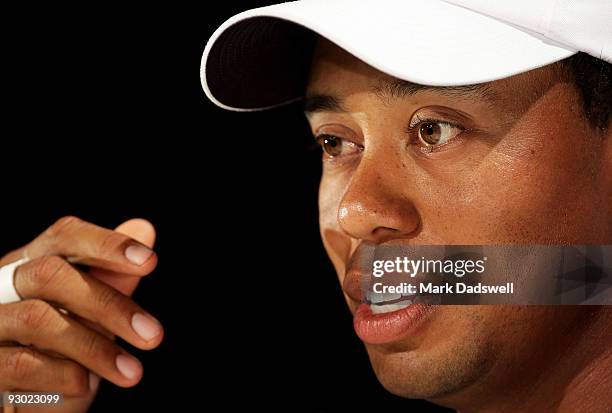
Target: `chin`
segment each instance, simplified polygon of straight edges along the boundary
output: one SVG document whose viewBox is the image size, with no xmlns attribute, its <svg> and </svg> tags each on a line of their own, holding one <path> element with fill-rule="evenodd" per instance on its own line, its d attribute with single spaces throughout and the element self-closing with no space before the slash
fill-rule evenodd
<svg viewBox="0 0 612 413">
<path fill-rule="evenodd" d="M 426 399 L 434 397 L 440 393 L 439 386 L 432 382 L 431 370 L 427 368 L 427 364 L 418 355 L 413 352 L 397 353 L 390 353 L 382 352 L 378 349 L 368 347 L 368 352 L 372 366 L 378 380 L 386 390 L 395 395 L 406 398 Z"/>
<path fill-rule="evenodd" d="M 492 354 L 483 347 L 473 342 L 460 340 L 454 341 L 448 339 L 434 343 L 424 342 L 419 343 L 418 347 L 410 348 L 403 348 L 386 346 L 366 345 L 372 367 L 381 385 L 389 392 L 400 397 L 409 398 L 434 400 L 448 397 L 468 387 L 482 377 L 491 366 L 493 361 Z"/>
</svg>

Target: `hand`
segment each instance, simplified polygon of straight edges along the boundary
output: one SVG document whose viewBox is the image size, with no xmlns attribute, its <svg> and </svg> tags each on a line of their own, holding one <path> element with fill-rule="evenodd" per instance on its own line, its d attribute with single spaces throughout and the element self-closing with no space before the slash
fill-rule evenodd
<svg viewBox="0 0 612 413">
<path fill-rule="evenodd" d="M 164 332 L 158 323 L 127 296 L 133 291 L 141 277 L 151 272 L 156 267 L 157 257 L 153 251 L 121 232 L 133 233 L 134 237 L 152 245 L 154 241 L 154 230 L 146 221 L 133 220 L 112 231 L 69 217 L 60 220 L 25 247 L 13 252 L 0 260 L 0 266 L 26 255 L 33 260 L 18 267 L 15 273 L 15 286 L 23 301 L 0 306 L 0 390 L 47 391 L 62 391 L 66 397 L 81 396 L 76 399 L 67 399 L 66 408 L 84 404 L 83 400 L 90 400 L 97 386 L 96 374 L 124 388 L 135 385 L 142 377 L 142 368 L 139 362 L 114 342 L 112 335 L 117 335 L 140 349 L 152 349 L 160 344 Z M 85 273 L 74 264 L 86 265 L 92 268 Z"/>
</svg>

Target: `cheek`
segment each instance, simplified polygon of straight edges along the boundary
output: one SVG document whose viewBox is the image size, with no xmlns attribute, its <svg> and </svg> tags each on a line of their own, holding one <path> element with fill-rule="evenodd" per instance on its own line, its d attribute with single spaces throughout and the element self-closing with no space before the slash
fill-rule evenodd
<svg viewBox="0 0 612 413">
<path fill-rule="evenodd" d="M 503 222 L 506 229 L 513 229 L 517 238 L 544 239 L 551 241 L 563 241 L 586 242 L 595 222 L 601 223 L 603 216 L 597 215 L 604 210 L 599 207 L 599 198 L 592 167 L 599 162 L 594 155 L 597 151 L 587 143 L 588 138 L 582 130 L 572 129 L 571 124 L 561 130 L 553 128 L 531 140 L 529 148 L 525 147 L 508 157 L 500 168 L 498 177 L 489 178 L 488 187 L 497 189 L 491 191 L 490 196 L 501 207 L 497 216 L 506 217 Z"/>
<path fill-rule="evenodd" d="M 338 212 L 342 199 L 351 179 L 351 173 L 343 170 L 335 170 L 324 165 L 321 179 L 319 189 L 318 208 L 319 206 L 319 220 L 321 231 L 328 229 L 332 229 L 340 231 L 338 220 Z"/>
<path fill-rule="evenodd" d="M 337 225 L 337 213 L 340 200 L 337 194 L 338 185 L 333 182 L 333 180 L 326 178 L 324 174 L 320 181 L 318 202 L 319 214 L 319 220 L 321 231 Z"/>
<path fill-rule="evenodd" d="M 351 240 L 341 229 L 337 221 L 338 210 L 344 191 L 344 187 L 345 183 L 340 179 L 334 179 L 326 176 L 324 172 L 319 191 L 319 216 L 320 234 L 326 251 L 340 278 L 341 282 L 351 250 Z"/>
<path fill-rule="evenodd" d="M 455 223 L 453 230 L 455 235 L 471 242 L 528 242 L 557 243 L 562 242 L 585 243 L 605 241 L 606 236 L 600 228 L 605 228 L 606 215 L 597 181 L 597 165 L 601 165 L 599 142 L 582 129 L 582 121 L 570 113 L 554 115 L 549 111 L 541 113 L 535 110 L 527 114 L 479 164 L 457 187 L 462 189 L 448 210 L 461 212 L 459 220 L 449 220 Z"/>
</svg>

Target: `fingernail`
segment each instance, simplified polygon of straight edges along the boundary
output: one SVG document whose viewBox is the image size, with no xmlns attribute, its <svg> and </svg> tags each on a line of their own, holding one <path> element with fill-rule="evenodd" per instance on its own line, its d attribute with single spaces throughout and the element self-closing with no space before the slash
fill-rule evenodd
<svg viewBox="0 0 612 413">
<path fill-rule="evenodd" d="M 162 327 L 160 323 L 155 319 L 151 316 L 145 315 L 141 313 L 135 313 L 132 318 L 131 323 L 133 329 L 143 340 L 148 341 L 160 335 L 162 331 Z"/>
<path fill-rule="evenodd" d="M 142 367 L 139 361 L 132 357 L 121 354 L 116 357 L 116 366 L 120 373 L 126 378 L 130 380 L 134 380 L 141 376 L 142 372 Z"/>
<path fill-rule="evenodd" d="M 125 249 L 125 255 L 128 260 L 134 264 L 141 265 L 145 263 L 153 254 L 152 250 L 144 246 L 137 244 L 132 244 Z"/>
<path fill-rule="evenodd" d="M 90 372 L 89 375 L 89 386 L 91 391 L 94 392 L 97 388 L 100 382 L 100 377 L 95 374 L 92 372 Z"/>
</svg>

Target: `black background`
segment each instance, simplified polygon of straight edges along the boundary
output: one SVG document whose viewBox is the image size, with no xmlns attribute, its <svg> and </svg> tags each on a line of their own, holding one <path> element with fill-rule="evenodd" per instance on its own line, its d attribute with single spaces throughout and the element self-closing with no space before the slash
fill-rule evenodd
<svg viewBox="0 0 612 413">
<path fill-rule="evenodd" d="M 131 349 L 145 365 L 145 377 L 134 389 L 121 389 L 104 382 L 92 412 L 150 408 L 168 408 L 172 411 L 220 402 L 220 411 L 242 404 L 274 411 L 336 411 L 372 409 L 376 411 L 446 411 L 421 401 L 407 401 L 388 394 L 375 379 L 362 344 L 356 337 L 333 269 L 325 256 L 318 234 L 316 198 L 320 164 L 299 105 L 262 113 L 232 113 L 217 108 L 206 99 L 199 84 L 199 63 L 206 40 L 225 19 L 240 11 L 266 3 L 253 1 L 230 1 L 224 7 L 164 5 L 115 6 L 107 4 L 24 9 L 7 16 L 14 25 L 5 35 L 3 117 L 0 170 L 1 174 L 0 254 L 23 245 L 62 215 L 75 215 L 108 228 L 134 216 L 149 219 L 158 229 L 159 268 L 141 284 L 134 298 L 161 320 L 167 330 L 164 343 L 151 353 Z"/>
</svg>

